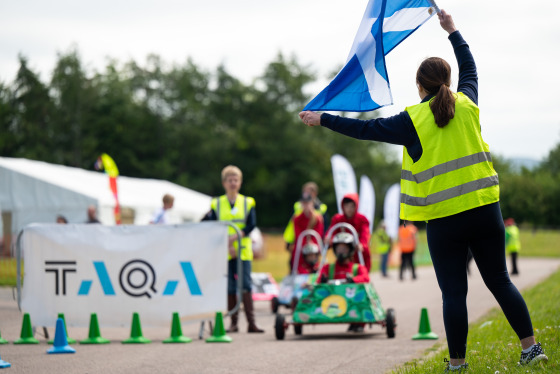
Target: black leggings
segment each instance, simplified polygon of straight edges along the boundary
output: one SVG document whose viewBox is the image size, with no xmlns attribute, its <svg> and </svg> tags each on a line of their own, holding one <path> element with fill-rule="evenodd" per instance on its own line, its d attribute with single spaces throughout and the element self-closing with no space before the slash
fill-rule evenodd
<svg viewBox="0 0 560 374">
<path fill-rule="evenodd" d="M 533 329 L 529 313 L 524 300 L 509 278 L 506 265 L 505 244 L 505 232 L 499 203 L 493 203 L 454 215 L 429 221 L 427 225 L 427 240 L 438 283 L 442 292 L 444 324 L 451 358 L 465 358 L 468 329 L 467 298 L 468 287 L 466 266 L 469 247 L 485 283 L 496 299 L 513 329 L 520 339 L 533 336 Z"/>
</svg>

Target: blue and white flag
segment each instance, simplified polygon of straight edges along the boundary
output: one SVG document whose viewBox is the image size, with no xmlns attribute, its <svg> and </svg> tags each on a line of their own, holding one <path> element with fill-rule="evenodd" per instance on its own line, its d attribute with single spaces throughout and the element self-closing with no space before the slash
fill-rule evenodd
<svg viewBox="0 0 560 374">
<path fill-rule="evenodd" d="M 385 62 L 385 56 L 399 44 L 436 13 L 437 8 L 432 0 L 370 0 L 367 7 L 351 49 L 346 64 L 329 85 L 306 106 L 303 110 L 340 111 L 350 111 L 357 112 L 370 111 L 393 103 Z"/>
</svg>

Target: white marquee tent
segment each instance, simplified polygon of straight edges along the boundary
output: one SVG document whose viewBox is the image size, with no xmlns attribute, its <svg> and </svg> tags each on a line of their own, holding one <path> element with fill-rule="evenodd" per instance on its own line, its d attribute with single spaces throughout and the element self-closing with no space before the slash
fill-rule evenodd
<svg viewBox="0 0 560 374">
<path fill-rule="evenodd" d="M 115 200 L 109 187 L 109 177 L 104 173 L 25 159 L 9 158 L 0 157 L 0 208 L 5 221 L 9 218 L 11 235 L 15 234 L 29 223 L 54 223 L 58 214 L 64 215 L 70 223 L 84 223 L 88 217 L 86 213 L 88 205 L 95 205 L 98 210 L 98 217 L 103 224 L 115 224 L 113 213 Z M 117 180 L 119 200 L 124 216 L 126 210 L 132 224 L 148 224 L 156 210 L 162 206 L 162 196 L 168 193 L 175 197 L 174 207 L 168 213 L 170 223 L 198 222 L 210 208 L 211 197 L 164 180 L 144 179 L 119 176 Z M 7 234 L 4 226 L 4 235 Z"/>
</svg>

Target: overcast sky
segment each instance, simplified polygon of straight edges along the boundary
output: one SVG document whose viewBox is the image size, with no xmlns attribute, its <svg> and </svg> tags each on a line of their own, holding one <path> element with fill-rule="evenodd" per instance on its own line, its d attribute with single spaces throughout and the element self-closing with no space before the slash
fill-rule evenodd
<svg viewBox="0 0 560 374">
<path fill-rule="evenodd" d="M 142 65 L 150 52 L 159 55 L 168 63 L 183 64 L 190 56 L 197 66 L 213 72 L 218 64 L 224 64 L 230 74 L 248 83 L 263 73 L 265 67 L 280 52 L 287 56 L 295 55 L 300 63 L 314 69 L 323 80 L 307 89 L 314 96 L 328 83 L 324 78 L 345 62 L 368 0 L 138 0 L 134 1 L 114 0 L 0 0 L 0 82 L 9 83 L 14 79 L 18 66 L 17 56 L 21 53 L 46 84 L 49 80 L 59 53 L 66 53 L 73 45 L 77 46 L 82 62 L 89 71 L 102 70 L 110 57 L 124 63 L 132 58 Z M 452 14 L 456 25 L 471 47 L 479 71 L 479 103 L 484 138 L 494 153 L 507 157 L 525 157 L 540 160 L 560 141 L 560 24 L 560 0 L 507 1 L 469 0 L 437 0 L 438 5 Z M 457 66 L 447 35 L 440 27 L 437 18 L 433 18 L 387 56 L 386 61 L 395 105 L 381 109 L 384 116 L 392 115 L 419 101 L 415 84 L 415 71 L 424 57 L 437 56 L 447 59 L 452 65 L 455 89 L 457 81 Z M 318 130 L 306 128 L 302 125 L 302 131 Z"/>
</svg>

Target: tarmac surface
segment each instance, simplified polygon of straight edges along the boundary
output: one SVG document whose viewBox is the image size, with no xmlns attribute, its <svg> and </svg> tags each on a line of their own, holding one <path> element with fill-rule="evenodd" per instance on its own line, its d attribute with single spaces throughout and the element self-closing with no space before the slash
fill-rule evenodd
<svg viewBox="0 0 560 374">
<path fill-rule="evenodd" d="M 120 342 L 130 336 L 130 328 L 105 328 L 101 325 L 101 335 L 111 340 L 109 345 L 70 345 L 78 351 L 74 354 L 47 354 L 48 345 L 41 329 L 37 329 L 35 336 L 40 341 L 40 345 L 15 345 L 11 343 L 21 335 L 22 314 L 18 308 L 11 288 L 0 288 L 0 334 L 10 344 L 0 345 L 0 358 L 13 366 L 4 370 L 9 373 L 179 373 L 385 373 L 410 360 L 421 357 L 435 345 L 446 345 L 442 316 L 441 296 L 432 266 L 417 268 L 418 279 L 399 281 L 395 270 L 391 271 L 390 278 L 381 278 L 379 273 L 373 273 L 372 280 L 375 288 L 379 294 L 384 308 L 395 308 L 397 322 L 396 337 L 389 340 L 382 326 L 374 325 L 361 334 L 346 332 L 347 325 L 303 326 L 303 335 L 296 337 L 291 326 L 282 342 L 275 339 L 274 327 L 275 316 L 270 312 L 270 302 L 256 302 L 257 324 L 267 331 L 263 334 L 247 334 L 244 315 L 240 315 L 240 333 L 228 334 L 234 339 L 232 343 L 208 343 L 198 339 L 200 322 L 183 323 L 183 334 L 193 339 L 191 344 L 161 344 L 170 334 L 170 328 L 155 328 L 143 327 L 143 336 L 152 340 L 152 344 L 126 345 Z M 560 268 L 560 259 L 544 259 L 520 258 L 519 263 L 520 275 L 511 278 L 520 290 L 535 285 Z M 474 262 L 471 266 L 468 302 L 470 322 L 474 322 L 498 304 L 483 283 Z M 431 330 L 440 336 L 438 340 L 411 340 L 412 336 L 418 332 L 421 311 L 424 307 L 428 309 Z M 68 335 L 78 341 L 87 338 L 88 328 L 69 327 Z M 54 328 L 48 328 L 50 338 L 54 338 Z M 289 314 L 290 310 L 280 307 L 280 313 Z M 209 336 L 209 330 L 205 329 L 204 339 Z"/>
</svg>

